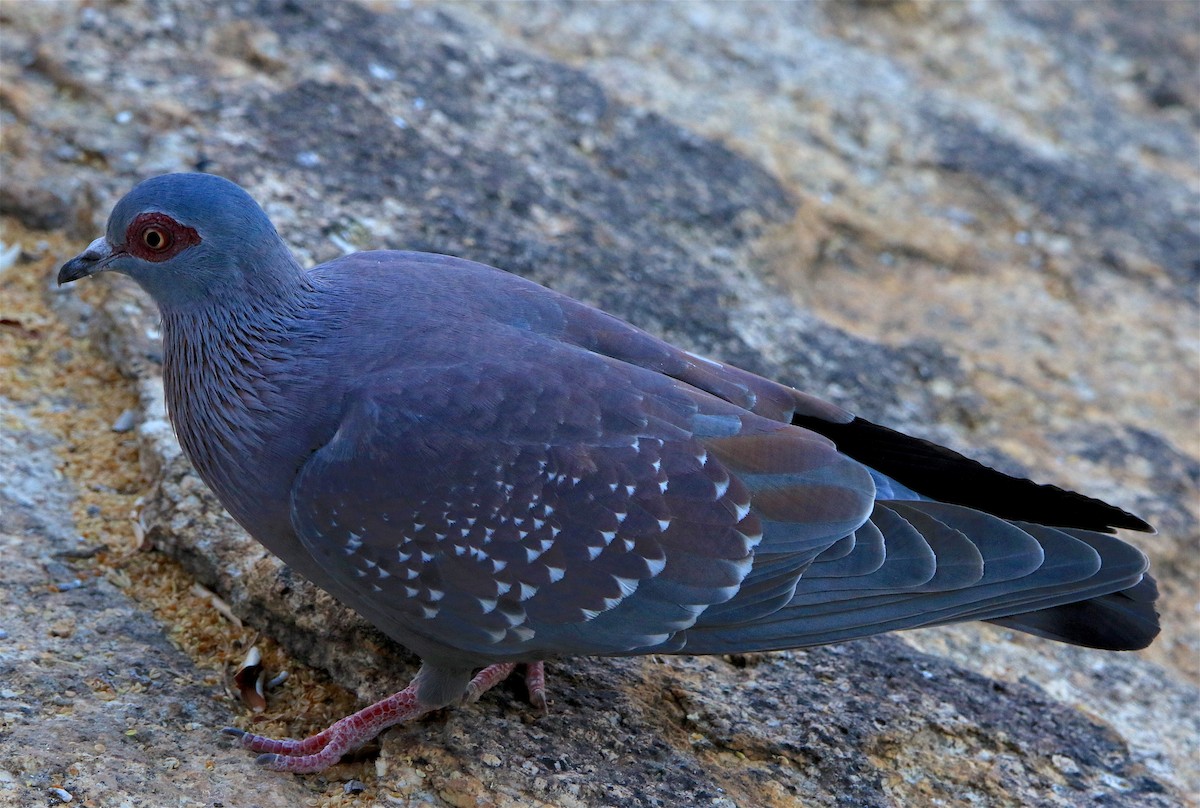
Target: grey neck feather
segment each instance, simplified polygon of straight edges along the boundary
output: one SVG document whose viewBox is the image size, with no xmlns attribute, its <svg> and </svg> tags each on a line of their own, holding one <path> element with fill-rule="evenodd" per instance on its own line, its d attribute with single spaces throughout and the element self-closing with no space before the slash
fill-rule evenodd
<svg viewBox="0 0 1200 808">
<path fill-rule="evenodd" d="M 282 426 L 303 423 L 304 414 L 296 411 L 309 399 L 295 388 L 304 386 L 310 376 L 296 366 L 311 355 L 317 292 L 301 273 L 289 294 L 249 298 L 248 305 L 230 306 L 216 298 L 209 306 L 163 307 L 164 381 L 168 410 L 182 447 L 204 480 L 217 492 L 236 518 L 245 525 L 265 499 L 287 493 L 262 489 L 267 484 L 255 475 L 235 471 L 251 466 L 269 468 L 301 462 L 311 448 L 303 445 L 303 435 Z"/>
</svg>

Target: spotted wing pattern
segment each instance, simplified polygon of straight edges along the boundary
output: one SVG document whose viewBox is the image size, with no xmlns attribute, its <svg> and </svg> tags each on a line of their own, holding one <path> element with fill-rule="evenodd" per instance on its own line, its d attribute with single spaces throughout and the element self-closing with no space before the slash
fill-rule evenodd
<svg viewBox="0 0 1200 808">
<path fill-rule="evenodd" d="M 484 363 L 408 370 L 401 385 L 388 378 L 368 383 L 347 409 L 337 434 L 302 469 L 293 492 L 293 522 L 307 550 L 338 577 L 356 579 L 350 603 L 407 645 L 431 644 L 478 657 L 607 653 L 679 648 L 681 634 L 708 609 L 738 595 L 765 534 L 810 559 L 858 527 L 869 514 L 874 487 L 864 468 L 837 453 L 828 439 L 750 413 L 674 379 L 589 352 L 546 345 L 544 353 Z M 759 494 L 752 510 L 750 489 L 740 476 L 743 467 L 755 469 Z M 795 565 L 781 573 L 795 580 Z"/>
<path fill-rule="evenodd" d="M 427 318 L 371 368 L 346 399 L 338 431 L 301 469 L 293 491 L 293 524 L 304 548 L 339 582 L 338 596 L 423 656 L 456 663 L 588 653 L 713 652 L 799 647 L 940 622 L 979 618 L 1067 641 L 1106 647 L 1142 647 L 1157 633 L 1153 582 L 1137 549 L 1096 532 L 1146 524 L 1101 502 L 1003 475 L 940 447 L 872 425 L 830 404 L 737 368 L 695 356 L 590 307 L 496 270 L 446 257 L 379 254 L 371 261 L 403 260 L 425 268 L 409 291 L 431 311 L 453 311 L 453 316 Z M 408 367 L 406 355 L 427 364 Z"/>
</svg>

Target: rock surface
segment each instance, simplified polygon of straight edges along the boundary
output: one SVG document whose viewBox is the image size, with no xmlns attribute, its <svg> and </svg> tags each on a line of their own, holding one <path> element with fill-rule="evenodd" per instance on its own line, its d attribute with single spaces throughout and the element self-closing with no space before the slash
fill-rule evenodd
<svg viewBox="0 0 1200 808">
<path fill-rule="evenodd" d="M 0 5 L 3 241 L 23 248 L 0 273 L 3 405 L 5 611 L 1 612 L 0 801 L 93 804 L 615 805 L 1184 804 L 1199 790 L 1197 586 L 1197 279 L 1200 275 L 1195 7 L 1165 2 L 1151 15 L 1121 4 L 896 2 L 652 4 L 53 3 Z M 747 657 L 569 661 L 551 666 L 552 712 L 539 718 L 511 690 L 387 733 L 376 758 L 303 779 L 267 774 L 208 731 L 234 719 L 264 732 L 308 733 L 354 703 L 397 689 L 414 672 L 413 659 L 277 563 L 229 522 L 180 456 L 162 412 L 154 313 L 137 291 L 111 277 L 80 291 L 50 291 L 52 269 L 99 233 L 110 206 L 138 177 L 198 168 L 228 175 L 251 190 L 304 261 L 320 262 L 349 249 L 391 246 L 451 253 L 505 267 L 601 306 L 677 343 L 818 392 L 877 420 L 948 443 L 999 466 L 1111 499 L 1156 523 L 1162 534 L 1140 539 L 1164 585 L 1164 637 L 1144 655 L 1100 654 L 970 625 L 807 651 Z M 241 713 L 220 685 L 259 629 L 270 667 L 294 672 L 260 716 Z M 108 430 L 137 400 L 134 432 Z M 108 549 L 79 560 L 70 551 L 105 544 Z"/>
</svg>

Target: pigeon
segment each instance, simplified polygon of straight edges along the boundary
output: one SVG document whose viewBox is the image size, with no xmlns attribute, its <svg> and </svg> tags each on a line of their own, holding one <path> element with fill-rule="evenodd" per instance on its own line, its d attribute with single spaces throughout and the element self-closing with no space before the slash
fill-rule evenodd
<svg viewBox="0 0 1200 808">
<path fill-rule="evenodd" d="M 1143 649 L 1158 634 L 1157 591 L 1144 554 L 1115 535 L 1117 529 L 1153 532 L 1140 518 L 1094 498 L 1001 473 L 944 447 L 870 422 L 821 399 L 716 360 L 682 350 L 611 315 L 516 275 L 457 257 L 406 251 L 358 251 L 304 271 L 252 196 L 231 181 L 210 174 L 167 174 L 138 183 L 113 209 L 104 235 L 59 269 L 60 285 L 109 270 L 129 275 L 156 301 L 162 317 L 165 397 L 178 440 L 197 472 L 240 526 L 282 560 L 422 658 L 411 685 L 304 740 L 277 740 L 227 728 L 271 770 L 318 772 L 394 724 L 455 703 L 470 702 L 519 668 L 533 702 L 545 708 L 544 661 L 579 655 L 712 654 L 773 651 L 846 641 L 900 629 L 980 619 L 1060 642 L 1113 650 Z"/>
</svg>

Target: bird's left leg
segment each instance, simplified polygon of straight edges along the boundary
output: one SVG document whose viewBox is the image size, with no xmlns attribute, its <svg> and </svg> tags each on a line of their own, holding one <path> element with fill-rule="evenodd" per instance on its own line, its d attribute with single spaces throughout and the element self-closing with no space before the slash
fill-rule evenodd
<svg viewBox="0 0 1200 808">
<path fill-rule="evenodd" d="M 417 686 L 414 682 L 405 689 L 336 722 L 321 732 L 302 740 L 283 739 L 278 740 L 246 732 L 237 728 L 227 727 L 222 731 L 237 737 L 244 748 L 261 753 L 256 762 L 271 770 L 298 773 L 311 773 L 320 771 L 338 762 L 343 755 L 360 747 L 390 726 L 418 717 L 435 708 L 422 704 L 417 697 Z"/>
<path fill-rule="evenodd" d="M 407 688 L 338 721 L 326 729 L 303 740 L 269 738 L 234 728 L 226 728 L 222 731 L 236 737 L 245 749 L 261 753 L 256 762 L 271 770 L 298 773 L 311 773 L 320 771 L 338 762 L 343 755 L 360 747 L 387 728 L 399 723 L 417 718 L 442 705 L 422 703 L 418 697 L 419 682 L 414 681 Z M 483 669 L 468 683 L 462 699 L 464 703 L 474 702 L 486 691 L 505 679 L 516 668 L 516 663 L 499 663 Z M 543 710 L 546 706 L 543 662 L 526 664 L 526 680 L 531 702 Z"/>
</svg>

